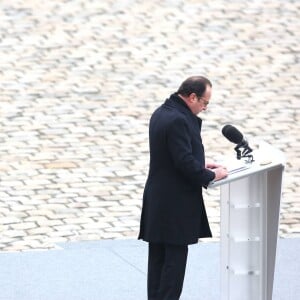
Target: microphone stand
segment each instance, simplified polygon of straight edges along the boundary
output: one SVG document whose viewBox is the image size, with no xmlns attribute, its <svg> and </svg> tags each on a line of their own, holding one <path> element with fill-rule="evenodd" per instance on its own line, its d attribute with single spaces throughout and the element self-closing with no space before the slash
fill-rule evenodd
<svg viewBox="0 0 300 300">
<path fill-rule="evenodd" d="M 246 163 L 252 163 L 254 161 L 253 157 L 254 156 L 250 154 L 253 150 L 249 147 L 247 143 L 246 144 L 242 143 L 240 143 L 233 149 L 236 151 L 237 155 L 237 159 L 240 160 L 242 158 L 247 158 Z M 241 150 L 242 149 L 244 150 Z"/>
</svg>

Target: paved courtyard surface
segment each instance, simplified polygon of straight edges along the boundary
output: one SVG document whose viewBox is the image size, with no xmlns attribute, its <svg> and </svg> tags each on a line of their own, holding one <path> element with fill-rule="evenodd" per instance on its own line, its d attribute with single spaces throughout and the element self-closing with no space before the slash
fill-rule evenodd
<svg viewBox="0 0 300 300">
<path fill-rule="evenodd" d="M 10 252 L 0 252 L 0 263 L 1 267 L 0 278 L 0 300 L 115 300 L 147 300 L 147 244 L 136 240 L 108 240 L 67 243 L 60 244 L 61 250 Z M 221 273 L 220 260 L 220 243 L 200 243 L 189 247 L 189 254 L 181 300 L 197 300 L 201 299 L 220 300 L 220 277 Z M 300 292 L 300 259 L 299 261 L 300 238 L 285 238 L 278 240 L 277 255 L 273 287 L 273 295 L 272 300 L 298 300 Z M 253 288 L 245 288 L 245 276 L 240 277 L 232 281 L 237 283 L 248 293 L 242 298 L 237 296 L 238 289 L 234 289 L 235 299 L 249 299 L 254 300 L 259 298 L 252 294 L 257 293 L 255 278 L 248 279 L 253 283 Z"/>
<path fill-rule="evenodd" d="M 300 101 L 300 62 L 300 2 L 290 0 L 242 1 L 116 0 L 55 0 L 51 1 L 23 0 L 2 0 L 0 6 L 0 249 L 6 251 L 53 248 L 58 243 L 69 241 L 126 238 L 136 237 L 139 223 L 142 192 L 148 169 L 148 120 L 153 110 L 178 87 L 182 80 L 191 75 L 204 74 L 213 81 L 213 98 L 208 110 L 200 116 L 204 119 L 203 136 L 208 159 L 212 159 L 221 154 L 233 154 L 233 145 L 220 134 L 222 126 L 228 123 L 234 124 L 250 139 L 257 136 L 285 152 L 287 161 L 283 187 L 280 233 L 281 237 L 300 236 Z M 205 192 L 208 213 L 215 239 L 219 238 L 219 189 L 212 189 Z"/>
</svg>

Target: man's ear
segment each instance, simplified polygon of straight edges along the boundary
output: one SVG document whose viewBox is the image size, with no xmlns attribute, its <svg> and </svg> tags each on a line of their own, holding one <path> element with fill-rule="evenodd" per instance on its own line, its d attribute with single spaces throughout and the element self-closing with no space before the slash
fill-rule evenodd
<svg viewBox="0 0 300 300">
<path fill-rule="evenodd" d="M 197 97 L 195 93 L 191 93 L 189 96 L 189 102 L 191 103 L 195 103 L 197 101 Z"/>
</svg>

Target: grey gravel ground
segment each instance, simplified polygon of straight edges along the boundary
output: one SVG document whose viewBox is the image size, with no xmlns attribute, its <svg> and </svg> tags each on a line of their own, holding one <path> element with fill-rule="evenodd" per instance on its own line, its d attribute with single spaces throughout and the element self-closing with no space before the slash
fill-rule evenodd
<svg viewBox="0 0 300 300">
<path fill-rule="evenodd" d="M 233 146 L 221 136 L 220 130 L 225 123 L 235 124 L 249 139 L 256 136 L 285 152 L 287 161 L 283 189 L 280 232 L 281 237 L 300 236 L 300 143 L 299 126 L 300 66 L 299 62 L 300 42 L 300 2 L 291 0 L 237 1 L 189 1 L 72 0 L 68 1 L 4 0 L 0 3 L 0 148 L 0 248 L 5 251 L 53 248 L 59 242 L 137 237 L 143 187 L 148 169 L 148 121 L 152 111 L 177 89 L 182 80 L 191 75 L 204 74 L 213 81 L 213 98 L 208 110 L 200 116 L 204 119 L 203 134 L 208 159 L 233 152 Z M 205 191 L 208 213 L 215 239 L 219 239 L 219 190 Z"/>
</svg>

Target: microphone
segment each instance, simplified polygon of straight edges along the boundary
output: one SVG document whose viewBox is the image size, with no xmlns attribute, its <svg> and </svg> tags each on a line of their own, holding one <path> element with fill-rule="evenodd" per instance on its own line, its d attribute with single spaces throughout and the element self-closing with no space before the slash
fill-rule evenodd
<svg viewBox="0 0 300 300">
<path fill-rule="evenodd" d="M 237 144 L 238 145 L 234 148 L 237 153 L 237 159 L 241 159 L 243 157 L 247 157 L 249 162 L 253 162 L 253 156 L 248 154 L 252 152 L 252 150 L 249 146 L 247 141 L 244 139 L 243 135 L 238 129 L 233 126 L 228 124 L 229 125 L 225 125 L 222 129 L 222 134 L 231 142 L 235 144 Z M 243 151 L 240 150 L 240 148 L 243 148 Z"/>
<path fill-rule="evenodd" d="M 248 142 L 245 140 L 244 139 L 242 134 L 238 129 L 231 125 L 225 125 L 222 130 L 222 134 L 231 142 L 235 144 L 237 144 L 241 147 L 245 147 L 248 146 Z"/>
</svg>

